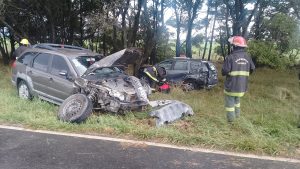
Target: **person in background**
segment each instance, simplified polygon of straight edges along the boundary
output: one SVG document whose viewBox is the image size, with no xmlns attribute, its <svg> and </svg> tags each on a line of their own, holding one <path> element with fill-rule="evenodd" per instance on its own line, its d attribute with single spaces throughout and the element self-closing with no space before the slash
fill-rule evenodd
<svg viewBox="0 0 300 169">
<path fill-rule="evenodd" d="M 144 70 L 144 72 L 147 76 L 147 82 L 152 88 L 156 86 L 155 85 L 165 81 L 166 71 L 164 68 L 157 66 L 149 66 L 151 67 L 146 67 Z"/>
<path fill-rule="evenodd" d="M 29 47 L 30 43 L 29 43 L 28 39 L 23 38 L 20 42 L 20 46 L 15 50 L 12 56 L 13 61 L 14 60 L 18 57 L 19 57 L 21 53 L 22 53 Z"/>
<path fill-rule="evenodd" d="M 248 82 L 248 78 L 250 74 L 254 71 L 255 67 L 254 63 L 245 50 L 247 46 L 247 42 L 243 37 L 239 36 L 234 36 L 228 39 L 229 43 L 233 46 L 233 50 L 231 54 L 226 57 L 222 69 L 222 75 L 226 77 L 224 84 L 225 102 L 225 110 L 227 114 L 227 118 L 228 122 L 232 122 L 240 116 L 240 98 L 244 95 L 247 90 Z"/>
</svg>

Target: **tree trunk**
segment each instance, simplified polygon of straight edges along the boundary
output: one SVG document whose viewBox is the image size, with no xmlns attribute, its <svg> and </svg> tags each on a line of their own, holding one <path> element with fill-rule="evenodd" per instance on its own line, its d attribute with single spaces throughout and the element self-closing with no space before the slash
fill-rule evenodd
<svg viewBox="0 0 300 169">
<path fill-rule="evenodd" d="M 121 22 L 122 28 L 122 33 L 121 37 L 122 43 L 123 48 L 127 48 L 127 37 L 126 22 L 126 17 L 128 10 L 130 0 L 127 0 L 126 3 L 126 4 L 123 10 L 122 15 L 122 24 Z"/>
<path fill-rule="evenodd" d="M 242 21 L 244 17 L 242 15 L 243 10 L 240 9 L 243 9 L 243 4 L 241 0 L 235 0 L 234 9 L 235 9 L 234 12 L 233 27 L 232 25 L 233 29 L 233 35 L 241 35 L 241 21 Z"/>
<path fill-rule="evenodd" d="M 9 56 L 7 45 L 6 37 L 5 32 L 3 27 L 2 31 L 3 37 L 3 41 L 6 54 Z"/>
<path fill-rule="evenodd" d="M 136 15 L 135 16 L 134 21 L 134 25 L 132 29 L 132 38 L 131 36 L 129 44 L 128 46 L 131 47 L 135 46 L 136 38 L 138 29 L 140 16 L 141 12 L 141 9 L 143 5 L 147 0 L 138 0 L 138 10 Z"/>
<path fill-rule="evenodd" d="M 15 60 L 15 58 L 12 58 L 12 55 L 15 50 L 15 41 L 13 32 L 10 30 L 9 29 L 10 35 L 10 40 L 11 48 L 10 55 L 12 60 Z"/>
<path fill-rule="evenodd" d="M 207 7 L 208 5 L 206 19 L 207 22 L 205 28 L 205 43 L 203 51 L 202 59 L 204 60 L 206 52 L 207 45 L 208 41 L 208 33 L 207 32 L 209 24 L 209 18 L 210 8 L 211 0 L 208 0 Z"/>
<path fill-rule="evenodd" d="M 201 2 L 201 0 L 196 0 L 195 3 L 192 3 L 192 1 L 190 1 L 190 10 L 188 12 L 189 19 L 188 24 L 188 28 L 186 40 L 186 55 L 188 58 L 192 58 L 192 48 L 191 39 L 191 35 L 193 28 L 194 23 L 193 25 L 193 23 L 197 15 L 197 11 L 200 6 Z"/>
<path fill-rule="evenodd" d="M 181 51 L 180 45 L 181 47 L 180 42 L 180 33 L 181 17 L 182 15 L 181 14 L 179 15 L 177 7 L 177 2 L 176 0 L 174 6 L 176 21 L 176 57 L 179 57 L 180 55 L 180 49 Z"/>
<path fill-rule="evenodd" d="M 228 40 L 230 36 L 230 32 L 228 23 L 229 17 L 229 11 L 230 13 L 229 9 L 230 10 L 228 6 L 226 6 L 226 12 L 225 19 L 226 17 L 225 21 L 226 29 L 227 38 L 226 36 L 227 50 L 227 54 L 229 55 L 231 51 L 230 50 L 231 47 L 229 42 L 228 41 Z"/>
<path fill-rule="evenodd" d="M 82 5 L 82 0 L 79 0 L 80 6 L 80 38 L 79 42 L 80 46 L 83 46 L 84 32 L 83 27 L 84 29 L 83 20 L 83 11 L 82 7 L 83 3 Z"/>
<path fill-rule="evenodd" d="M 249 17 L 247 19 L 246 23 L 243 25 L 242 30 L 242 36 L 246 38 L 248 35 L 248 28 L 251 21 L 254 15 L 255 17 L 257 14 L 257 10 L 258 6 L 261 2 L 261 0 L 257 0 L 256 4 L 255 2 L 254 8 L 251 13 Z"/>
<path fill-rule="evenodd" d="M 113 48 L 112 52 L 117 52 L 118 51 L 117 42 L 117 28 L 115 24 L 113 24 L 113 35 L 112 40 L 113 38 L 112 44 Z M 114 8 L 113 10 L 113 14 L 114 18 L 118 18 L 118 15 L 117 17 L 116 12 Z"/>
<path fill-rule="evenodd" d="M 164 28 L 165 27 L 164 22 L 164 12 L 165 8 L 164 4 L 165 0 L 161 0 L 161 7 L 160 5 L 161 9 L 161 12 L 160 10 L 161 14 L 161 27 Z"/>
<path fill-rule="evenodd" d="M 152 51 L 150 57 L 150 63 L 154 65 L 156 63 L 156 59 L 157 49 L 156 51 L 157 46 L 157 42 L 158 26 L 158 0 L 153 0 L 153 28 L 153 44 Z"/>
<path fill-rule="evenodd" d="M 186 57 L 191 58 L 192 58 L 192 50 L 191 39 L 191 35 L 193 24 L 194 23 L 190 22 L 188 24 L 188 30 L 186 38 Z"/>
<path fill-rule="evenodd" d="M 6 65 L 10 64 L 9 63 L 9 57 L 5 51 L 4 47 L 3 46 L 3 40 L 1 37 L 0 49 L 2 56 L 3 60 L 3 64 Z"/>
<path fill-rule="evenodd" d="M 208 59 L 210 62 L 211 56 L 212 46 L 214 34 L 215 25 L 216 21 L 217 13 L 217 4 L 215 7 L 215 14 L 213 24 L 212 32 L 210 41 L 210 45 Z"/>
<path fill-rule="evenodd" d="M 104 56 L 108 55 L 107 54 L 107 50 L 106 41 L 106 34 L 103 34 L 103 46 L 102 47 Z"/>
<path fill-rule="evenodd" d="M 261 2 L 261 4 L 259 4 L 258 10 L 258 14 L 256 15 L 255 20 L 254 29 L 255 27 L 254 34 L 254 38 L 256 39 L 260 39 L 261 31 L 261 25 L 263 18 L 264 10 L 264 6 Z"/>
<path fill-rule="evenodd" d="M 148 3 L 144 3 L 144 17 L 146 25 L 146 36 L 144 40 L 144 57 L 145 57 L 147 61 L 149 57 L 150 57 L 150 58 L 149 62 L 151 63 L 153 61 L 151 57 L 153 51 L 154 41 L 154 31 L 152 27 L 148 11 L 147 4 Z"/>
</svg>

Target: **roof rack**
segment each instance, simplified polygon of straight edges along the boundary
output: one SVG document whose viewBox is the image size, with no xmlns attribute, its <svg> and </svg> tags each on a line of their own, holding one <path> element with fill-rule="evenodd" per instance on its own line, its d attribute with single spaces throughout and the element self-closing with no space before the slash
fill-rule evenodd
<svg viewBox="0 0 300 169">
<path fill-rule="evenodd" d="M 40 43 L 42 44 L 37 44 L 32 47 L 35 48 L 46 49 L 51 50 L 64 49 L 68 49 L 83 50 L 89 50 L 81 47 L 69 45 L 60 44 L 44 43 Z"/>
</svg>

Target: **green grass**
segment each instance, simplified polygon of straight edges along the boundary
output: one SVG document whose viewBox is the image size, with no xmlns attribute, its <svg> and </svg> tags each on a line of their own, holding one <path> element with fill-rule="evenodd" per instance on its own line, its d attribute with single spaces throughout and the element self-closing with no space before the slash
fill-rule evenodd
<svg viewBox="0 0 300 169">
<path fill-rule="evenodd" d="M 191 105 L 195 113 L 195 115 L 176 122 L 164 127 L 158 128 L 154 126 L 154 120 L 149 117 L 146 112 L 140 112 L 130 113 L 125 116 L 118 116 L 102 113 L 94 113 L 85 123 L 79 124 L 64 123 L 57 120 L 56 114 L 58 107 L 49 103 L 36 99 L 32 101 L 27 101 L 18 99 L 16 89 L 10 84 L 10 69 L 0 64 L 0 124 L 21 126 L 27 128 L 59 131 L 88 134 L 97 135 L 111 135 L 117 137 L 152 141 L 205 148 L 210 148 L 222 150 L 279 156 L 286 156 L 300 159 L 300 130 L 296 127 L 299 121 L 300 101 L 300 90 L 296 73 L 292 71 L 276 71 L 268 69 L 259 69 L 251 76 L 249 85 L 250 91 L 242 98 L 241 105 L 242 112 L 241 118 L 231 125 L 227 123 L 223 105 L 223 79 L 221 76 L 219 85 L 209 91 L 205 90 L 195 91 L 186 93 L 179 89 L 174 88 L 170 95 L 156 93 L 150 97 L 151 100 L 160 99 L 176 99 Z"/>
</svg>

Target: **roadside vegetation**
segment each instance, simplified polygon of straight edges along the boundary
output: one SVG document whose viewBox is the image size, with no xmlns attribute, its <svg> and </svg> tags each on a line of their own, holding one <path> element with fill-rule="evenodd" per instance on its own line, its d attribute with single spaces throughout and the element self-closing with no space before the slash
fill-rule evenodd
<svg viewBox="0 0 300 169">
<path fill-rule="evenodd" d="M 95 135 L 100 135 L 134 139 L 182 145 L 250 153 L 278 156 L 285 156 L 300 159 L 300 130 L 296 127 L 300 119 L 300 90 L 296 73 L 295 71 L 279 71 L 263 68 L 258 69 L 250 78 L 249 91 L 242 99 L 242 113 L 241 118 L 231 125 L 227 123 L 223 106 L 223 80 L 221 76 L 218 86 L 210 90 L 204 90 L 194 91 L 186 93 L 179 89 L 174 88 L 170 94 L 154 93 L 150 98 L 151 100 L 162 99 L 176 99 L 184 102 L 188 104 L 194 109 L 195 115 L 160 128 L 155 128 L 155 120 L 150 118 L 147 114 L 148 110 L 141 112 L 134 112 L 130 113 L 125 116 L 119 116 L 98 112 L 93 114 L 85 123 L 79 124 L 72 124 L 59 121 L 56 116 L 57 114 L 58 106 L 36 99 L 32 101 L 22 100 L 18 98 L 16 89 L 11 85 L 10 78 L 10 68 L 6 66 L 0 65 L 0 123 L 3 125 L 11 125 L 34 129 L 50 130 Z"/>
</svg>

